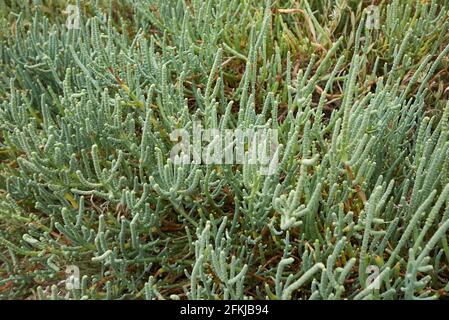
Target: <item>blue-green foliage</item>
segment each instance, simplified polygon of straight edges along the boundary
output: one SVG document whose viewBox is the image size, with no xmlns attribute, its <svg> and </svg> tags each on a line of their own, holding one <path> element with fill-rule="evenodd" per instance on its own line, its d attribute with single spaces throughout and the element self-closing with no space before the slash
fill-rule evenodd
<svg viewBox="0 0 449 320">
<path fill-rule="evenodd" d="M 113 5 L 82 7 L 80 30 L 66 28 L 63 15 L 50 19 L 38 8 L 26 9 L 34 13 L 4 17 L 2 24 L 13 21 L 14 33 L 1 36 L 0 175 L 0 288 L 7 286 L 0 294 L 9 297 L 92 299 L 140 298 L 155 299 L 363 299 L 438 298 L 447 283 L 449 211 L 449 108 L 436 81 L 445 82 L 439 73 L 447 64 L 449 46 L 441 31 L 448 28 L 448 12 L 443 4 L 399 1 L 381 7 L 381 30 L 367 30 L 362 4 L 353 8 L 339 0 L 333 9 L 327 0 L 314 3 L 288 1 L 259 4 L 238 0 L 154 1 L 124 1 L 116 11 Z M 264 127 L 277 129 L 280 143 L 279 163 L 273 175 L 261 175 L 256 165 L 174 165 L 168 158 L 174 143 L 169 136 L 174 129 L 191 129 L 197 120 L 207 129 L 244 129 Z M 82 277 L 80 288 L 67 292 L 61 283 L 67 265 L 78 265 Z M 379 267 L 380 289 L 367 286 L 367 266 Z M 321 7 L 334 11 L 334 20 L 328 21 L 315 10 Z M 350 9 L 357 13 L 357 25 L 348 20 Z"/>
</svg>

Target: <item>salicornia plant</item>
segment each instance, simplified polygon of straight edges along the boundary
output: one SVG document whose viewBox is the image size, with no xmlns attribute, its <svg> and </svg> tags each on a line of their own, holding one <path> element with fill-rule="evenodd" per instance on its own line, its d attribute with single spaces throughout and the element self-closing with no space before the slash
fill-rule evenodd
<svg viewBox="0 0 449 320">
<path fill-rule="evenodd" d="M 48 0 L 32 6 L 23 1 L 0 2 L 0 262 L 0 298 L 60 299 L 434 299 L 447 295 L 449 255 L 449 105 L 448 99 L 449 9 L 447 1 L 382 1 L 377 5 L 379 24 L 373 28 L 369 1 L 217 0 L 147 0 L 96 1 L 56 4 Z M 224 154 L 238 148 L 247 159 L 252 153 L 251 133 L 240 140 L 229 132 L 267 132 L 268 141 L 275 136 L 277 144 L 265 143 L 261 147 L 277 159 L 263 166 L 258 162 L 203 161 L 218 142 Z M 187 150 L 203 150 L 202 161 L 185 161 L 185 152 L 173 158 L 173 148 L 180 142 L 173 132 L 190 132 L 189 143 L 199 131 L 202 138 Z M 68 4 L 78 15 L 76 24 L 66 24 Z M 69 282 L 66 270 L 77 270 L 75 282 Z"/>
</svg>

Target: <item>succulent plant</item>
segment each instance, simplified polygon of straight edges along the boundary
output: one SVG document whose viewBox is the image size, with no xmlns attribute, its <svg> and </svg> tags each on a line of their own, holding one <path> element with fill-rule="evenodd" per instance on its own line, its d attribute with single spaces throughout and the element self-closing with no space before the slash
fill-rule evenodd
<svg viewBox="0 0 449 320">
<path fill-rule="evenodd" d="M 72 2 L 79 22 L 68 29 L 66 7 L 45 0 L 34 6 L 17 1 L 0 4 L 1 25 L 12 32 L 0 31 L 0 298 L 43 299 L 436 299 L 447 295 L 449 254 L 449 112 L 448 93 L 449 13 L 447 1 L 384 1 L 378 4 L 379 28 L 368 27 L 370 1 L 319 1 L 163 0 Z M 258 163 L 178 163 L 169 156 L 177 142 L 171 134 L 177 129 L 194 134 L 195 123 L 213 133 L 208 142 L 230 130 L 270 129 L 277 134 L 277 161 L 265 175 Z M 67 286 L 66 268 L 79 270 L 77 286 Z M 248 156 L 250 141 L 241 144 Z"/>
</svg>

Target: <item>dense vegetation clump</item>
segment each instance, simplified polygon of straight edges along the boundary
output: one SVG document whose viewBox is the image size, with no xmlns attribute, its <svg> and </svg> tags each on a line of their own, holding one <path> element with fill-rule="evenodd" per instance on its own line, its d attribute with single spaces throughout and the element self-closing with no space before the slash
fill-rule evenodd
<svg viewBox="0 0 449 320">
<path fill-rule="evenodd" d="M 447 297 L 449 289 L 449 58 L 449 3 L 445 1 L 374 1 L 331 0 L 268 0 L 133 0 L 75 1 L 69 9 L 63 1 L 5 1 L 0 1 L 0 297 L 6 299 L 416 299 Z M 170 155 L 177 142 L 171 134 L 177 130 L 192 133 L 196 123 L 216 136 L 230 131 L 268 129 L 277 134 L 276 162 L 269 162 L 268 175 L 260 163 L 176 162 Z M 78 269 L 80 281 L 68 286 L 66 270 Z M 246 156 L 250 153 L 249 140 L 242 145 Z"/>
</svg>

